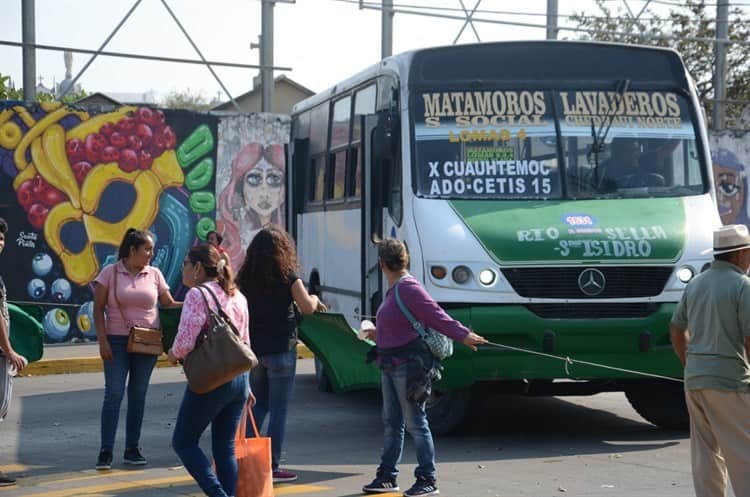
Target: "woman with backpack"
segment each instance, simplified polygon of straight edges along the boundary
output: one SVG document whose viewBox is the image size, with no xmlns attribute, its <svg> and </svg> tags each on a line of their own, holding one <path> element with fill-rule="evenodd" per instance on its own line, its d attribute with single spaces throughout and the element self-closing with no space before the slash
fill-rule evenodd
<svg viewBox="0 0 750 497">
<path fill-rule="evenodd" d="M 415 470 L 416 481 L 412 487 L 403 493 L 406 497 L 438 495 L 433 441 L 425 410 L 425 401 L 430 388 L 430 378 L 425 378 L 436 366 L 437 361 L 425 342 L 400 307 L 394 292 L 397 286 L 400 301 L 423 327 L 430 328 L 466 345 L 474 351 L 479 344 L 486 343 L 486 339 L 474 333 L 448 315 L 430 296 L 416 279 L 408 273 L 409 258 L 405 245 L 399 240 L 387 238 L 379 242 L 379 264 L 388 282 L 389 288 L 377 312 L 376 328 L 368 330 L 368 337 L 376 341 L 377 361 L 381 371 L 381 385 L 383 402 L 384 446 L 380 464 L 374 480 L 363 488 L 364 493 L 383 493 L 400 491 L 397 482 L 398 471 L 397 465 L 401 458 L 404 440 L 404 427 L 410 433 L 416 449 L 418 464 Z"/>
</svg>

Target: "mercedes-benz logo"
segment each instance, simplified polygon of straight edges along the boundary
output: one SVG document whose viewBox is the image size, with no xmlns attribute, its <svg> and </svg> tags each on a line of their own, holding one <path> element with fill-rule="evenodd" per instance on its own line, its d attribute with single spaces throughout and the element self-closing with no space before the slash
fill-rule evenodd
<svg viewBox="0 0 750 497">
<path fill-rule="evenodd" d="M 602 272 L 594 268 L 587 268 L 580 273 L 578 279 L 578 284 L 581 291 L 588 296 L 595 296 L 600 294 L 604 291 L 606 283 L 606 279 Z"/>
</svg>

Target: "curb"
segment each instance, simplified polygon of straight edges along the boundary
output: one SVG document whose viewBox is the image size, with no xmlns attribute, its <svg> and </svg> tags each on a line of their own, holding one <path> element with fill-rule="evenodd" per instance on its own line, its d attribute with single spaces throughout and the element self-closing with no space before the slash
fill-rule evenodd
<svg viewBox="0 0 750 497">
<path fill-rule="evenodd" d="M 43 359 L 29 364 L 21 373 L 20 377 L 66 374 L 101 372 L 103 368 L 101 357 L 96 356 L 90 357 L 74 357 L 59 359 Z M 312 358 L 313 354 L 304 344 L 300 343 L 297 348 L 298 358 L 302 359 L 307 358 Z M 167 360 L 166 355 L 162 355 L 157 359 L 156 368 L 167 367 L 174 367 Z"/>
</svg>

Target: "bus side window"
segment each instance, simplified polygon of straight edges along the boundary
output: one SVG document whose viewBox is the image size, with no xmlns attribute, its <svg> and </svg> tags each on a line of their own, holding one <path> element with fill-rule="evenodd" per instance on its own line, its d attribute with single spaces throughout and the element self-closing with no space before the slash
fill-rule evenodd
<svg viewBox="0 0 750 497">
<path fill-rule="evenodd" d="M 346 176 L 347 180 L 346 196 L 353 200 L 361 199 L 362 171 L 361 143 L 362 123 L 362 117 L 374 114 L 376 106 L 376 84 L 371 84 L 356 91 L 354 98 L 354 109 L 352 123 L 352 133 L 349 153 L 348 168 Z"/>
<path fill-rule="evenodd" d="M 313 202 L 322 202 L 324 197 L 325 185 L 325 171 L 326 167 L 325 155 L 321 155 L 313 159 L 312 166 L 310 170 L 311 174 L 310 191 L 309 201 Z"/>
</svg>

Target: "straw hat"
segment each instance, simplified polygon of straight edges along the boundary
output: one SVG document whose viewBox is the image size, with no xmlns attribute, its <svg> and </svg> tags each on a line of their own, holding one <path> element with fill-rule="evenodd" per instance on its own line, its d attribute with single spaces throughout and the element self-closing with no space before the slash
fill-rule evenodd
<svg viewBox="0 0 750 497">
<path fill-rule="evenodd" d="M 750 249 L 750 234 L 746 225 L 736 224 L 723 226 L 713 232 L 713 254 L 717 255 L 745 249 Z"/>
</svg>

